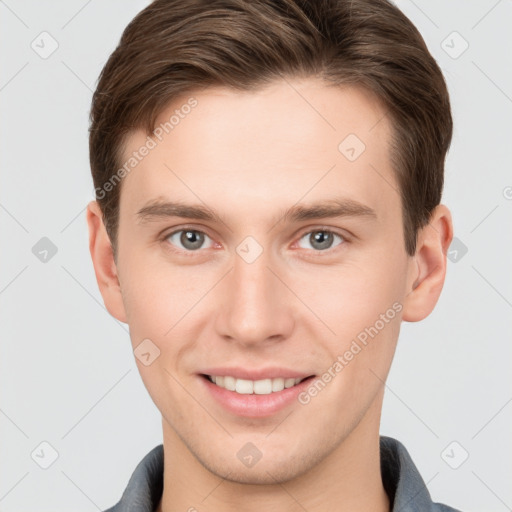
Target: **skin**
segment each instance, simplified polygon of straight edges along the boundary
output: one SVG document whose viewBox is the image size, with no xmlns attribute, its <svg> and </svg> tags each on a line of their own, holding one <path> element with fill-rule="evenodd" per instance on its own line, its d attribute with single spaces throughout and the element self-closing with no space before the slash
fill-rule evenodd
<svg viewBox="0 0 512 512">
<path fill-rule="evenodd" d="M 349 511 L 387 511 L 391 507 L 381 481 L 379 461 L 379 427 L 384 388 L 397 342 L 401 321 L 419 321 L 431 313 L 441 293 L 446 271 L 446 252 L 453 235 L 450 211 L 442 204 L 435 209 L 430 224 L 419 232 L 415 256 L 407 255 L 404 243 L 400 199 L 388 152 L 390 126 L 383 107 L 372 94 L 356 88 L 336 88 L 312 78 L 276 82 L 256 92 L 239 92 L 217 87 L 193 94 L 199 104 L 123 179 L 116 262 L 96 201 L 90 203 L 87 211 L 91 254 L 99 287 L 108 310 L 116 319 L 129 324 L 133 349 L 147 337 L 160 349 L 160 355 L 149 367 L 136 360 L 144 384 L 162 415 L 165 460 L 163 496 L 158 511 Z M 373 325 L 396 302 L 403 308 L 306 406 L 297 402 L 266 418 L 246 418 L 230 414 L 211 398 L 197 372 L 202 368 L 227 365 L 254 368 L 281 366 L 321 376 L 362 330 Z M 308 205 L 336 197 L 351 199 L 374 209 L 376 216 L 344 216 L 291 222 L 283 218 L 283 211 L 297 203 Z M 163 216 L 139 219 L 136 212 L 155 199 L 205 205 L 219 214 L 223 222 Z M 338 144 L 351 132 L 365 142 L 366 150 L 352 163 L 338 149 Z M 248 264 L 235 250 L 249 234 L 264 250 L 254 262 Z M 180 235 L 167 236 L 179 229 L 195 229 L 207 234 L 199 250 L 180 243 Z M 249 441 L 259 449 L 263 457 L 250 469 L 241 463 L 236 454 Z M 147 134 L 135 130 L 127 140 L 125 157 L 145 143 Z M 325 228 L 337 233 L 324 250 L 310 237 Z M 188 94 L 162 112 L 157 124 L 186 102 Z"/>
</svg>

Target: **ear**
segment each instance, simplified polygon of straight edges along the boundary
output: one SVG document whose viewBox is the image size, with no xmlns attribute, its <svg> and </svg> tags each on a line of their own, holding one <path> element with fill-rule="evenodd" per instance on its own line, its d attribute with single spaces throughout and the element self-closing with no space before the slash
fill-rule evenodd
<svg viewBox="0 0 512 512">
<path fill-rule="evenodd" d="M 453 237 L 453 226 L 450 212 L 446 206 L 438 205 L 432 213 L 429 223 L 418 232 L 416 251 L 410 262 L 410 269 L 408 283 L 408 293 L 405 298 L 402 320 L 415 322 L 426 318 L 433 310 L 441 293 L 445 280 L 447 261 L 446 254 Z"/>
<path fill-rule="evenodd" d="M 104 225 L 102 212 L 97 201 L 92 201 L 88 204 L 86 213 L 89 233 L 89 248 L 98 285 L 105 305 L 110 314 L 120 321 L 125 323 L 127 322 L 125 309 L 123 301 L 116 263 L 115 264 L 112 246 Z"/>
</svg>

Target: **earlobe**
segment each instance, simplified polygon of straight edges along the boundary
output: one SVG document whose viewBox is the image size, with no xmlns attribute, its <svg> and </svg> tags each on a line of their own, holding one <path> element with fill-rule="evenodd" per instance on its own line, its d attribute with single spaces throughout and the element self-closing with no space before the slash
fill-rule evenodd
<svg viewBox="0 0 512 512">
<path fill-rule="evenodd" d="M 89 248 L 93 264 L 97 282 L 105 305 L 110 314 L 120 321 L 126 323 L 126 314 L 121 291 L 120 283 L 118 277 L 117 267 L 115 262 L 111 243 L 103 222 L 103 216 L 97 201 L 92 201 L 88 204 L 86 213 L 89 233 Z"/>
<path fill-rule="evenodd" d="M 447 260 L 446 255 L 453 236 L 453 226 L 450 212 L 446 206 L 438 205 L 432 213 L 430 221 L 418 234 L 416 252 L 410 263 L 410 287 L 404 301 L 403 320 L 411 322 L 415 322 L 426 318 L 433 310 L 440 296 L 445 281 Z"/>
</svg>

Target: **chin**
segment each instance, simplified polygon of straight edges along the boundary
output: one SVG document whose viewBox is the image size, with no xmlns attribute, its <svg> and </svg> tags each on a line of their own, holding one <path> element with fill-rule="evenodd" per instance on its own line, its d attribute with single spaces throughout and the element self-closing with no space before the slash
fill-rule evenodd
<svg viewBox="0 0 512 512">
<path fill-rule="evenodd" d="M 264 485 L 284 483 L 299 477 L 313 468 L 322 460 L 324 454 L 320 452 L 298 453 L 291 455 L 281 454 L 276 457 L 276 453 L 270 448 L 266 451 L 267 455 L 263 453 L 260 459 L 250 467 L 245 467 L 244 463 L 240 461 L 237 453 L 234 458 L 226 458 L 226 453 L 220 454 L 209 453 L 205 458 L 195 455 L 200 464 L 213 474 L 228 481 L 235 483 L 254 485 Z"/>
</svg>

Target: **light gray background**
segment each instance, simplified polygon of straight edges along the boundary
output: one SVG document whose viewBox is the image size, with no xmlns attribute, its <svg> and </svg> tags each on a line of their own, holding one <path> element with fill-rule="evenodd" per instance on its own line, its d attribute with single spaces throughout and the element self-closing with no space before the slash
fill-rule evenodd
<svg viewBox="0 0 512 512">
<path fill-rule="evenodd" d="M 88 114 L 92 92 L 101 68 L 116 45 L 124 27 L 148 2 L 137 0 L 43 2 L 0 0 L 1 81 L 1 150 L 0 222 L 2 231 L 0 256 L 1 402 L 0 510 L 4 512 L 30 511 L 93 511 L 106 508 L 118 500 L 137 462 L 161 440 L 160 416 L 141 383 L 130 346 L 127 327 L 113 320 L 103 306 L 88 253 L 85 206 L 93 197 L 88 160 Z M 467 249 L 467 254 L 454 246 L 444 291 L 435 311 L 424 322 L 403 325 L 396 356 L 387 385 L 381 433 L 401 439 L 414 459 L 434 499 L 467 511 L 504 511 L 512 508 L 512 437 L 511 334 L 512 191 L 511 154 L 512 76 L 512 4 L 509 0 L 455 1 L 400 0 L 398 4 L 420 30 L 445 75 L 450 89 L 455 125 L 454 140 L 447 162 L 444 202 L 452 209 L 456 236 Z M 31 250 L 43 236 L 54 242 L 59 251 L 44 264 Z M 58 49 L 45 60 L 31 48 L 32 41 L 49 51 L 52 42 L 39 34 L 46 30 L 58 43 Z M 50 462 L 51 452 L 42 442 L 50 442 L 59 456 L 47 470 L 38 465 Z M 464 43 L 455 30 L 470 46 L 456 58 Z M 455 470 L 462 460 L 466 450 L 470 457 Z"/>
</svg>

